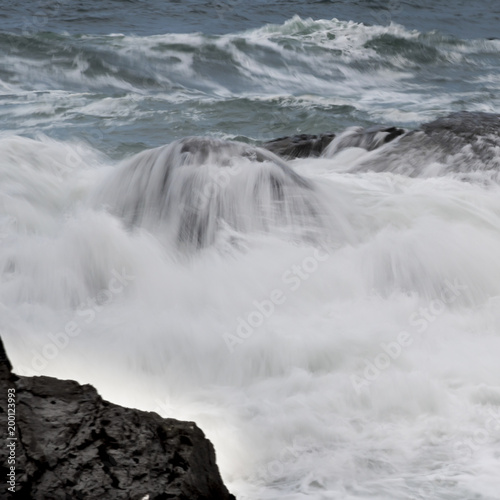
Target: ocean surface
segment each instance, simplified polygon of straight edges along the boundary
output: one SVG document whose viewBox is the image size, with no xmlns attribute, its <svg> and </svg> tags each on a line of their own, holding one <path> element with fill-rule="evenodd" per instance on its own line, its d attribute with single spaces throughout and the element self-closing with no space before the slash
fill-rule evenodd
<svg viewBox="0 0 500 500">
<path fill-rule="evenodd" d="M 425 141 L 409 155 L 371 151 L 356 147 L 281 164 L 253 149 L 266 140 L 299 133 L 343 132 L 350 127 L 396 126 L 409 129 L 456 111 L 500 113 L 500 4 L 497 0 L 269 1 L 52 0 L 29 3 L 3 2 L 0 21 L 0 331 L 18 374 L 56 376 L 93 384 L 106 400 L 198 423 L 215 446 L 223 480 L 239 500 L 416 500 L 498 500 L 500 496 L 500 241 L 500 141 L 479 137 L 489 147 L 486 157 L 467 147 L 444 156 L 429 150 Z M 209 136 L 211 140 L 176 141 L 192 136 Z M 220 140 L 235 140 L 242 144 L 226 146 Z"/>
</svg>

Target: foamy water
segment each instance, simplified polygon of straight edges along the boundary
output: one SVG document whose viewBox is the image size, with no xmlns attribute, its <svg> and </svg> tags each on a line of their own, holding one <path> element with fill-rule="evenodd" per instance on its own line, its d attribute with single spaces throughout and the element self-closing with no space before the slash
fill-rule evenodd
<svg viewBox="0 0 500 500">
<path fill-rule="evenodd" d="M 109 401 L 175 418 L 194 420 L 214 443 L 223 480 L 239 500 L 424 500 L 499 500 L 500 424 L 500 201 L 498 132 L 447 144 L 418 132 L 367 152 L 384 141 L 384 132 L 361 138 L 353 127 L 394 126 L 410 129 L 454 111 L 499 112 L 499 42 L 496 38 L 498 8 L 491 2 L 390 2 L 382 8 L 363 1 L 307 3 L 237 2 L 135 2 L 119 3 L 85 0 L 76 14 L 71 4 L 5 6 L 0 36 L 0 332 L 18 374 L 55 376 L 92 384 Z M 331 132 L 338 135 L 323 157 L 285 162 L 256 147 L 263 141 L 287 134 Z"/>
<path fill-rule="evenodd" d="M 240 231 L 220 220 L 212 244 L 186 254 L 156 229 L 126 226 L 121 219 L 94 205 L 96 193 L 124 168 L 85 146 L 10 137 L 1 140 L 2 178 L 0 328 L 17 373 L 32 375 L 41 373 L 95 384 L 101 395 L 114 402 L 181 419 L 195 420 L 214 443 L 224 481 L 238 498 L 287 499 L 435 498 L 446 499 L 497 499 L 500 427 L 499 350 L 500 304 L 500 189 L 496 183 L 464 182 L 452 174 L 411 178 L 393 173 L 349 173 L 349 154 L 290 162 L 291 167 L 309 182 L 324 206 L 325 239 L 300 238 L 289 228 Z M 231 168 L 249 168 L 248 159 L 235 159 Z M 229 183 L 227 189 L 241 189 Z"/>
</svg>

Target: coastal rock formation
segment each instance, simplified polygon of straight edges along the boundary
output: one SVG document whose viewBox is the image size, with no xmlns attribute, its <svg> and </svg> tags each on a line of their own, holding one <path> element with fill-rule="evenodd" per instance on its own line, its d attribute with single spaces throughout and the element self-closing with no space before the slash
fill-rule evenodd
<svg viewBox="0 0 500 500">
<path fill-rule="evenodd" d="M 350 167 L 349 172 L 391 172 L 412 176 L 422 175 L 428 167 L 428 175 L 449 172 L 467 173 L 482 170 L 500 170 L 500 164 L 497 152 L 500 147 L 500 115 L 480 112 L 457 112 L 422 125 L 419 129 L 408 131 L 398 127 L 377 126 L 369 128 L 351 127 L 336 135 L 326 134 L 318 136 L 306 135 L 281 138 L 265 143 L 264 147 L 287 159 L 320 156 L 332 158 L 344 149 L 351 148 L 363 149 L 374 154 L 360 156 Z M 330 138 L 328 142 L 320 142 L 322 137 Z"/>
<path fill-rule="evenodd" d="M 45 377 L 19 377 L 11 372 L 11 366 L 0 339 L 0 386 L 1 390 L 0 415 L 5 423 L 8 388 L 15 388 L 16 410 L 16 495 L 11 497 L 36 500 L 98 499 L 121 500 L 199 499 L 214 500 L 234 500 L 234 496 L 229 493 L 223 483 L 216 465 L 213 446 L 194 423 L 162 418 L 155 413 L 126 408 L 104 401 L 90 385 L 81 385 L 74 381 Z M 0 473 L 5 479 L 9 467 L 4 454 L 10 451 L 2 445 Z"/>
<path fill-rule="evenodd" d="M 479 112 L 458 112 L 423 125 L 421 129 L 434 146 L 440 148 L 444 154 L 453 155 L 460 153 L 467 147 L 469 148 L 468 155 L 490 167 L 498 167 L 498 149 L 500 145 L 500 115 L 496 114 Z"/>
<path fill-rule="evenodd" d="M 320 156 L 325 149 L 332 141 L 336 137 L 332 132 L 318 135 L 304 134 L 278 138 L 267 142 L 262 146 L 279 156 L 285 159 L 302 158 Z"/>
<path fill-rule="evenodd" d="M 377 149 L 374 154 L 361 160 L 350 172 L 358 172 L 363 171 L 390 172 L 411 176 L 428 175 L 439 175 L 448 172 L 467 174 L 472 172 L 489 170 L 498 171 L 500 165 L 497 151 L 500 147 L 500 115 L 477 112 L 458 112 L 422 125 L 418 130 L 411 131 L 405 134 L 397 141 L 392 142 L 385 147 Z"/>
<path fill-rule="evenodd" d="M 492 134 L 498 136 L 500 135 L 500 114 L 477 112 L 457 112 L 422 125 L 421 128 L 428 136 L 434 136 L 439 134 L 448 133 L 457 137 L 461 137 L 464 141 L 471 140 L 479 136 L 486 136 Z"/>
<path fill-rule="evenodd" d="M 371 128 L 355 127 L 351 127 L 339 135 L 328 133 L 317 135 L 304 134 L 274 139 L 263 144 L 263 147 L 271 151 L 284 159 L 305 158 L 309 157 L 328 156 L 348 147 L 360 147 L 370 151 L 392 141 L 396 138 L 405 133 L 404 129 L 393 127 L 376 126 Z"/>
</svg>

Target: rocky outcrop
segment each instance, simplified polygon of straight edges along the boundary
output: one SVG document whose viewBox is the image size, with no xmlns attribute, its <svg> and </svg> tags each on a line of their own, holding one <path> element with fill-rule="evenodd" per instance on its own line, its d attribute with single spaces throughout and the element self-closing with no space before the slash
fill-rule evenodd
<svg viewBox="0 0 500 500">
<path fill-rule="evenodd" d="M 457 112 L 422 125 L 421 128 L 428 136 L 434 136 L 442 134 L 450 134 L 457 137 L 461 137 L 465 141 L 469 141 L 480 136 L 496 135 L 500 135 L 500 114 L 477 112 Z"/>
<path fill-rule="evenodd" d="M 412 142 L 415 138 L 415 134 L 419 132 L 428 140 L 427 145 L 435 144 L 446 153 L 455 153 L 467 145 L 477 146 L 477 150 L 481 153 L 486 149 L 483 144 L 498 146 L 498 137 L 500 137 L 500 114 L 477 112 L 463 112 L 450 114 L 423 125 L 418 129 L 408 132 L 401 128 L 392 126 L 376 126 L 368 128 L 358 127 L 352 127 L 339 134 L 328 133 L 316 135 L 304 134 L 278 138 L 264 143 L 263 147 L 286 159 L 313 157 L 338 152 L 348 147 L 358 147 L 371 151 L 388 143 L 401 136 L 406 135 L 405 142 Z"/>
<path fill-rule="evenodd" d="M 14 388 L 16 397 L 16 495 L 11 498 L 38 500 L 93 499 L 128 500 L 193 499 L 234 500 L 223 483 L 216 465 L 213 446 L 194 423 L 161 418 L 158 414 L 121 407 L 103 400 L 92 386 L 48 377 L 19 377 L 12 373 L 10 364 L 0 339 L 0 379 L 2 428 L 6 430 L 7 388 Z M 3 479 L 7 476 L 6 448 L 2 442 L 0 474 Z M 0 498 L 9 498 L 4 479 Z"/>
<path fill-rule="evenodd" d="M 278 138 L 263 144 L 263 147 L 285 159 L 302 158 L 319 156 L 331 142 L 335 138 L 335 134 L 331 133 L 316 135 L 304 134 Z"/>
<path fill-rule="evenodd" d="M 371 171 L 376 172 L 392 172 L 412 176 L 420 175 L 427 166 L 439 164 L 439 169 L 433 171 L 465 173 L 483 170 L 500 170 L 500 160 L 498 154 L 500 146 L 500 114 L 464 111 L 451 114 L 422 125 L 418 129 L 409 131 L 396 127 L 377 126 L 368 128 L 358 127 L 350 127 L 337 135 L 327 134 L 318 136 L 306 135 L 280 138 L 262 145 L 286 159 L 311 156 L 333 157 L 343 150 L 349 148 L 359 148 L 374 152 L 374 154 L 361 157 L 349 168 L 351 173 Z M 320 137 L 329 137 L 329 142 L 320 142 Z"/>
<path fill-rule="evenodd" d="M 433 147 L 439 148 L 444 154 L 451 155 L 460 153 L 467 147 L 469 148 L 468 155 L 474 160 L 478 160 L 486 166 L 498 167 L 498 149 L 500 145 L 500 115 L 496 114 L 479 112 L 459 112 L 438 119 L 421 126 L 421 130 L 423 131 Z"/>
<path fill-rule="evenodd" d="M 498 151 L 500 147 L 500 115 L 477 112 L 458 112 L 422 125 L 419 129 L 404 134 L 398 141 L 394 141 L 386 147 L 377 150 L 377 154 L 367 158 L 359 163 L 351 172 L 365 171 L 390 172 L 412 176 L 419 176 L 429 166 L 431 175 L 442 174 L 452 172 L 464 174 L 480 171 L 498 171 L 500 166 Z"/>
<path fill-rule="evenodd" d="M 332 133 L 328 133 L 317 135 L 304 134 L 278 138 L 263 144 L 263 147 L 285 159 L 316 157 L 323 155 L 333 147 L 333 152 L 337 152 L 348 147 L 360 147 L 370 151 L 379 147 L 384 144 L 392 141 L 396 138 L 405 133 L 404 129 L 393 127 L 376 126 L 368 128 L 358 127 L 353 127 L 338 136 Z"/>
</svg>

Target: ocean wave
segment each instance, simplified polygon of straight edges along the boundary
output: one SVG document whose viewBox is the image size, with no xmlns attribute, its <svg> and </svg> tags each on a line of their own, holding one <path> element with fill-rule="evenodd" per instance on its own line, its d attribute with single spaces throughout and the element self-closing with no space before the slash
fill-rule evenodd
<svg viewBox="0 0 500 500">
<path fill-rule="evenodd" d="M 256 29 L 221 35 L 194 33 L 136 36 L 117 33 L 108 35 L 36 33 L 29 36 L 0 33 L 0 49 L 5 49 L 0 64 L 0 91 L 4 106 L 4 129 L 29 134 L 34 127 L 64 139 L 72 135 L 81 138 L 97 125 L 105 142 L 109 133 L 133 127 L 140 133 L 133 141 L 139 148 L 145 145 L 151 147 L 188 135 L 204 135 L 213 131 L 221 137 L 241 136 L 250 141 L 273 138 L 279 135 L 307 132 L 339 131 L 350 125 L 382 122 L 410 127 L 450 111 L 495 111 L 498 62 L 498 40 L 462 40 L 436 32 L 422 33 L 399 25 L 371 26 L 350 21 L 303 19 L 296 16 L 282 24 L 269 24 Z M 130 136 L 122 136 L 122 143 L 130 143 Z"/>
<path fill-rule="evenodd" d="M 294 82 L 320 90 L 329 78 L 340 80 L 346 77 L 349 69 L 376 77 L 373 72 L 391 70 L 395 77 L 406 78 L 410 69 L 414 67 L 461 63 L 480 68 L 488 65 L 487 57 L 498 57 L 498 40 L 461 40 L 435 32 L 423 33 L 395 24 L 387 26 L 369 26 L 351 21 L 302 19 L 296 16 L 281 25 L 267 25 L 261 28 L 226 35 L 170 34 L 141 37 L 121 34 L 101 35 L 78 35 L 43 33 L 26 36 L 0 33 L 0 47 L 11 49 L 11 57 L 4 56 L 0 74 L 4 82 L 24 81 L 24 85 L 44 84 L 48 87 L 64 79 L 67 84 L 77 86 L 79 82 L 92 88 L 114 87 L 119 90 L 191 85 L 215 92 L 235 92 L 236 84 L 247 82 L 242 88 L 247 90 L 256 84 L 263 88 L 267 80 L 278 86 L 282 81 L 284 89 L 292 90 Z M 31 69 L 30 79 L 22 78 Z"/>
</svg>

